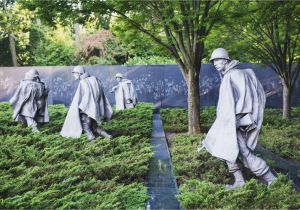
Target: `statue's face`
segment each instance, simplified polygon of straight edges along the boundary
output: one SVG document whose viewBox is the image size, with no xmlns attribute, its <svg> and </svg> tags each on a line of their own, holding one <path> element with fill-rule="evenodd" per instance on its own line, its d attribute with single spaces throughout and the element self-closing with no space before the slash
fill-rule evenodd
<svg viewBox="0 0 300 210">
<path fill-rule="evenodd" d="M 116 78 L 117 82 L 119 82 L 123 79 L 119 77 L 118 77 Z"/>
<path fill-rule="evenodd" d="M 75 79 L 75 80 L 79 80 L 80 76 L 80 74 L 76 72 L 74 72 L 73 75 Z"/>
<path fill-rule="evenodd" d="M 227 60 L 225 59 L 214 59 L 213 62 L 213 64 L 218 72 L 220 72 L 224 70 L 227 63 Z"/>
</svg>

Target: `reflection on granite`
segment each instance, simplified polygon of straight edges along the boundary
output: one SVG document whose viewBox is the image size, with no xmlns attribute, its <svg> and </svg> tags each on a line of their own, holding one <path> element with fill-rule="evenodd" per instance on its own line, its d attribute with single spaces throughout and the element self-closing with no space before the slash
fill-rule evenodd
<svg viewBox="0 0 300 210">
<path fill-rule="evenodd" d="M 106 94 L 112 104 L 115 104 L 114 95 L 108 92 L 112 87 L 116 85 L 114 75 L 119 72 L 123 74 L 125 78 L 131 80 L 135 86 L 138 96 L 138 100 L 142 102 L 153 102 L 158 107 L 187 107 L 187 87 L 178 66 L 176 65 L 148 65 L 126 66 L 104 66 L 87 66 L 85 67 L 90 74 L 99 78 L 103 82 Z M 72 66 L 64 67 L 36 67 L 40 73 L 43 81 L 50 87 L 49 100 L 49 104 L 61 104 L 69 105 L 72 100 L 77 84 L 73 79 L 71 74 Z M 282 107 L 282 85 L 280 80 L 276 74 L 270 69 L 259 65 L 241 64 L 241 68 L 253 68 L 258 78 L 263 85 L 267 96 L 267 107 Z M 216 105 L 218 98 L 218 92 L 220 81 L 220 77 L 217 72 L 211 64 L 203 64 L 201 68 L 200 83 L 201 106 L 212 106 Z M 31 67 L 0 67 L 0 101 L 8 101 L 12 95 L 20 81 Z M 300 94 L 295 94 L 300 92 L 300 77 L 296 84 L 291 104 L 300 106 Z"/>
<path fill-rule="evenodd" d="M 162 126 L 162 122 L 159 114 L 154 114 L 153 118 L 153 122 L 151 143 L 154 153 L 153 157 L 150 162 L 150 167 L 148 175 L 148 188 L 149 200 L 147 205 L 147 209 L 180 209 L 180 205 L 176 197 L 179 193 L 177 183 L 172 171 L 172 165 L 168 148 L 164 132 Z"/>
</svg>

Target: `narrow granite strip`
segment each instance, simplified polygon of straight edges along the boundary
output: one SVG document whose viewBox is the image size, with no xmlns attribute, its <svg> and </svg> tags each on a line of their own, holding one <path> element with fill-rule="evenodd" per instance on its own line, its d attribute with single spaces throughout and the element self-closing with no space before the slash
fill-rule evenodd
<svg viewBox="0 0 300 210">
<path fill-rule="evenodd" d="M 265 148 L 259 145 L 256 146 L 255 152 L 259 154 L 266 160 L 271 160 L 274 162 L 274 166 L 277 170 L 277 172 L 282 172 L 280 173 L 286 174 L 289 179 L 293 180 L 295 188 L 299 191 L 300 191 L 300 165 L 299 163 L 288 160 L 282 158 L 276 154 Z"/>
<path fill-rule="evenodd" d="M 180 205 L 176 197 L 178 194 L 178 188 L 177 183 L 172 171 L 172 165 L 168 148 L 164 132 L 162 126 L 162 122 L 159 114 L 154 114 L 153 119 L 153 128 L 152 133 L 151 144 L 153 147 L 154 155 L 150 163 L 150 169 L 148 175 L 148 192 L 150 199 L 148 200 L 147 209 L 180 209 Z"/>
</svg>

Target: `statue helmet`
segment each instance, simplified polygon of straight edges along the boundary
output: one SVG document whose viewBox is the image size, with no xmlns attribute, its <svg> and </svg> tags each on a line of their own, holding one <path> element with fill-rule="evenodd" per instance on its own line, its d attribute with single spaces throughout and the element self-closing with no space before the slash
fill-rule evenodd
<svg viewBox="0 0 300 210">
<path fill-rule="evenodd" d="M 73 70 L 72 69 L 72 73 L 76 73 L 83 74 L 85 73 L 85 69 L 81 66 L 75 66 Z"/>
<path fill-rule="evenodd" d="M 211 55 L 210 62 L 213 62 L 214 59 L 223 59 L 230 60 L 228 53 L 224 48 L 219 48 L 215 49 Z"/>
<path fill-rule="evenodd" d="M 26 79 L 34 79 L 40 76 L 39 75 L 39 74 L 37 70 L 35 69 L 30 69 L 27 73 L 26 71 L 25 78 Z"/>
<path fill-rule="evenodd" d="M 123 75 L 121 73 L 117 73 L 115 76 L 115 78 L 123 78 Z"/>
</svg>

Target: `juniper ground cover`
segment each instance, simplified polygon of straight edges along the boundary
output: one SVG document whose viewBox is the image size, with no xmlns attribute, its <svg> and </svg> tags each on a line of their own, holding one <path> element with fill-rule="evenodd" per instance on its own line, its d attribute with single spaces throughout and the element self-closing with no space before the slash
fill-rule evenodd
<svg viewBox="0 0 300 210">
<path fill-rule="evenodd" d="M 282 119 L 281 112 L 283 111 L 280 109 L 266 109 L 265 111 L 263 124 L 259 139 L 259 144 L 260 144 L 268 149 L 284 158 L 285 158 L 300 162 L 300 107 L 292 107 L 292 120 Z M 166 132 L 177 133 L 183 133 L 188 131 L 188 127 L 187 110 L 180 108 L 170 108 L 166 109 L 162 109 L 160 112 L 162 117 L 164 129 Z M 216 107 L 206 107 L 200 112 L 201 117 L 202 127 L 205 134 L 211 126 L 214 121 L 216 117 Z"/>
<path fill-rule="evenodd" d="M 152 125 L 152 104 L 139 104 L 135 109 L 121 111 L 114 114 L 110 123 L 104 123 L 103 127 L 115 137 L 112 141 L 99 137 L 93 142 L 88 142 L 83 134 L 80 139 L 64 138 L 59 135 L 67 110 L 63 105 L 53 105 L 49 107 L 50 117 L 50 122 L 41 126 L 40 133 L 31 133 L 31 130 L 11 119 L 12 111 L 8 103 L 0 103 L 0 140 L 1 144 L 0 153 L 0 208 L 36 208 L 41 209 L 48 208 L 76 208 L 85 209 L 89 208 L 108 209 L 116 208 L 123 209 L 144 209 L 148 196 L 145 182 L 148 171 L 149 161 L 152 155 L 150 140 Z"/>
<path fill-rule="evenodd" d="M 283 209 L 300 209 L 300 193 L 295 191 L 291 182 L 284 175 L 280 174 L 278 180 L 269 187 L 263 184 L 256 178 L 252 175 L 248 169 L 243 168 L 243 173 L 248 181 L 244 187 L 238 190 L 226 190 L 223 186 L 231 181 L 232 178 L 228 172 L 226 164 L 219 160 L 213 157 L 205 151 L 198 153 L 196 149 L 204 138 L 205 134 L 190 136 L 186 135 L 187 129 L 187 110 L 183 109 L 162 109 L 161 114 L 165 131 L 175 135 L 169 135 L 168 141 L 173 165 L 174 173 L 178 181 L 180 193 L 178 197 L 184 209 Z M 280 155 L 295 160 L 299 160 L 297 148 L 300 144 L 299 129 L 300 121 L 299 107 L 293 110 L 294 119 L 290 121 L 281 120 L 280 110 L 273 109 L 269 109 L 265 111 L 264 127 L 261 133 L 260 142 L 266 147 Z M 201 117 L 203 124 L 204 131 L 207 131 L 215 119 L 216 112 L 214 107 L 210 107 L 205 109 L 201 110 Z M 283 153 L 279 148 L 280 145 L 287 150 Z M 289 154 L 295 153 L 294 156 Z"/>
</svg>

